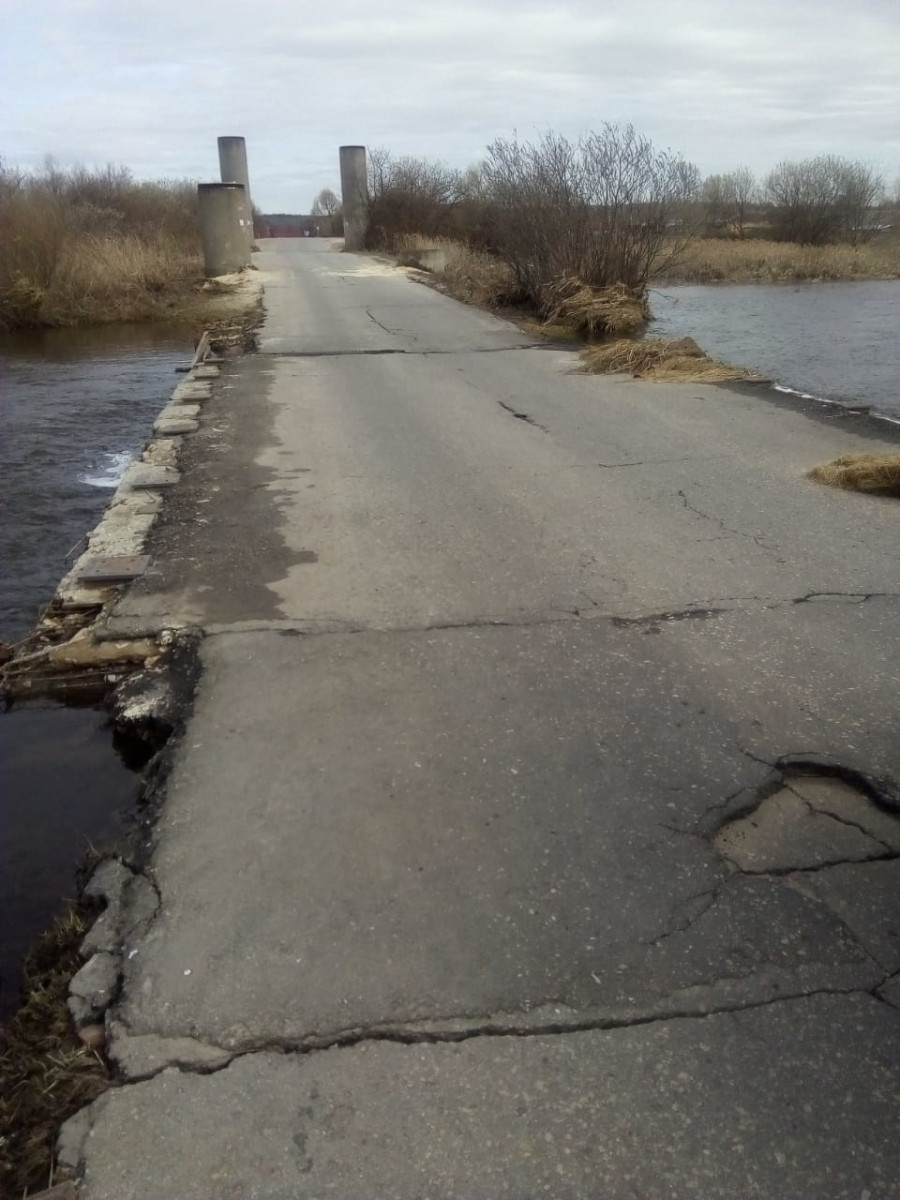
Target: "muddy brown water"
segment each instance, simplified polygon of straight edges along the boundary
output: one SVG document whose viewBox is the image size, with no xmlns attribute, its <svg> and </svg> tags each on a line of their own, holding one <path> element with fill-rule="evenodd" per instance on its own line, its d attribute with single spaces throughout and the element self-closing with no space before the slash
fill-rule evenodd
<svg viewBox="0 0 900 1200">
<path fill-rule="evenodd" d="M 28 632 L 64 572 L 81 539 L 97 522 L 125 468 L 146 441 L 154 419 L 179 379 L 174 370 L 192 356 L 192 338 L 188 330 L 159 326 L 119 326 L 0 337 L 0 640 L 15 641 Z M 114 747 L 105 712 L 97 708 L 69 708 L 43 703 L 20 705 L 0 714 L 0 1017 L 8 1016 L 18 1001 L 22 953 L 75 893 L 75 872 L 88 850 L 114 840 L 132 818 L 138 779 Z"/>
</svg>

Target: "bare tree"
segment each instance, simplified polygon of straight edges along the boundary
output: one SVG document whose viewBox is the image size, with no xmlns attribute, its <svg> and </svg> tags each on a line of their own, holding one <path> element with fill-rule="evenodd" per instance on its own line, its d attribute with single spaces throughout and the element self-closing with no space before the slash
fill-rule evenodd
<svg viewBox="0 0 900 1200">
<path fill-rule="evenodd" d="M 751 205 L 756 201 L 757 187 L 755 177 L 749 168 L 739 167 L 735 171 L 725 174 L 709 176 L 704 182 L 702 192 L 707 225 L 736 238 L 744 238 L 746 234 L 746 225 Z"/>
<path fill-rule="evenodd" d="M 821 156 L 797 162 L 782 162 L 766 179 L 766 193 L 773 206 L 772 218 L 775 233 L 781 240 L 818 245 L 846 239 L 856 245 L 871 233 L 878 220 L 874 207 L 883 190 L 883 180 L 872 168 L 834 156 Z"/>
<path fill-rule="evenodd" d="M 679 250 L 680 237 L 673 235 L 672 216 L 677 207 L 696 197 L 699 189 L 699 172 L 678 155 L 655 149 L 650 140 L 629 126 L 606 125 L 574 142 L 550 132 L 534 144 L 499 138 L 489 148 L 484 173 L 492 210 L 492 232 L 495 249 L 514 271 L 522 299 L 539 304 L 546 285 L 564 275 L 572 275 L 597 288 L 619 283 L 643 290 L 653 270 L 663 265 Z"/>
<path fill-rule="evenodd" d="M 311 209 L 311 215 L 316 216 L 324 216 L 330 218 L 335 216 L 341 208 L 341 203 L 334 191 L 329 188 L 324 188 L 318 193 L 313 202 Z"/>
<path fill-rule="evenodd" d="M 377 149 L 369 153 L 369 238 L 372 244 L 393 248 L 403 235 L 448 236 L 454 229 L 456 208 L 464 192 L 463 178 L 459 172 L 442 163 L 414 157 L 393 158 L 388 151 Z"/>
<path fill-rule="evenodd" d="M 868 165 L 858 162 L 844 162 L 841 172 L 840 224 L 842 237 L 855 246 L 871 237 L 881 219 L 886 198 L 883 177 Z"/>
</svg>

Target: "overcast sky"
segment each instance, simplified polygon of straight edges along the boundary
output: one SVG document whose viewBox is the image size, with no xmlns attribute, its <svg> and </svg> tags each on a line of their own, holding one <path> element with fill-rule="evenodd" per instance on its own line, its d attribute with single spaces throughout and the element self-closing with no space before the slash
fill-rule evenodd
<svg viewBox="0 0 900 1200">
<path fill-rule="evenodd" d="M 547 0 L 317 0 L 0 0 L 0 158 L 23 167 L 38 166 L 48 153 L 64 164 L 124 163 L 139 177 L 218 178 L 217 134 L 246 136 L 253 198 L 264 211 L 308 211 L 313 195 L 325 185 L 338 190 L 337 146 L 358 142 L 466 166 L 497 136 L 531 137 L 548 128 L 574 136 L 607 120 L 632 123 L 660 145 L 681 151 L 707 174 L 745 164 L 761 172 L 781 159 L 829 152 L 867 160 L 893 180 L 900 172 L 900 4 L 895 0 Z"/>
</svg>

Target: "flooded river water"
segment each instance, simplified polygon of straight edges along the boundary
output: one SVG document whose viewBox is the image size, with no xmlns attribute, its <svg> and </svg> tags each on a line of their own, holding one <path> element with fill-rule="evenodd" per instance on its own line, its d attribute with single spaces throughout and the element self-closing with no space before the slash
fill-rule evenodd
<svg viewBox="0 0 900 1200">
<path fill-rule="evenodd" d="M 176 383 L 175 367 L 191 357 L 191 336 L 186 330 L 142 326 L 53 331 L 0 338 L 0 639 L 13 642 L 28 631 L 66 569 L 66 557 L 97 522 L 128 462 L 138 453 Z M 74 891 L 74 872 L 88 849 L 113 837 L 133 810 L 138 781 L 114 750 L 104 711 L 28 704 L 0 713 L 0 1015 L 7 1015 L 16 1002 L 20 956 Z"/>
<path fill-rule="evenodd" d="M 711 356 L 758 371 L 786 387 L 827 399 L 868 403 L 884 414 L 900 420 L 900 280 L 867 282 L 802 284 L 689 286 L 667 287 L 652 293 L 651 304 L 656 320 L 649 330 L 652 336 L 677 337 L 692 336 Z"/>
</svg>

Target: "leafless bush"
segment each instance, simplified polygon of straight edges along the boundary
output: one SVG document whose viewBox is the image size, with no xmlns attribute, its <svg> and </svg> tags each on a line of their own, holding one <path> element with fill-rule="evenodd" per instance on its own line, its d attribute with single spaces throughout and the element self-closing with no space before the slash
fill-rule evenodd
<svg viewBox="0 0 900 1200">
<path fill-rule="evenodd" d="M 745 238 L 747 220 L 751 207 L 757 200 L 758 188 L 753 172 L 748 167 L 739 167 L 733 172 L 709 176 L 704 182 L 702 192 L 706 223 L 709 228 L 739 239 Z"/>
<path fill-rule="evenodd" d="M 877 226 L 879 218 L 878 204 L 884 189 L 883 178 L 868 165 L 833 156 L 820 156 L 796 162 L 782 162 L 767 177 L 765 190 L 772 207 L 773 234 L 777 240 L 817 246 L 845 240 L 856 245 L 868 238 Z"/>
<path fill-rule="evenodd" d="M 596 289 L 621 284 L 642 292 L 652 272 L 680 251 L 686 231 L 676 217 L 677 206 L 696 198 L 699 188 L 699 172 L 681 157 L 656 148 L 630 126 L 607 125 L 575 142 L 551 132 L 533 144 L 499 138 L 490 147 L 483 171 L 493 247 L 514 272 L 521 300 L 542 307 L 546 286 L 567 275 Z"/>
<path fill-rule="evenodd" d="M 461 173 L 441 163 L 412 157 L 393 158 L 387 150 L 376 148 L 369 153 L 369 246 L 393 249 L 404 235 L 417 234 L 433 237 L 449 236 L 454 232 L 456 223 L 455 209 L 464 190 Z"/>
</svg>

